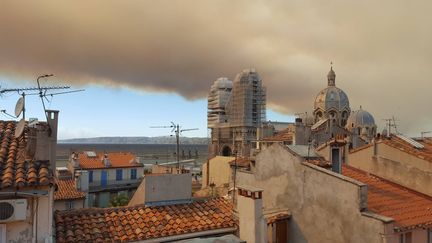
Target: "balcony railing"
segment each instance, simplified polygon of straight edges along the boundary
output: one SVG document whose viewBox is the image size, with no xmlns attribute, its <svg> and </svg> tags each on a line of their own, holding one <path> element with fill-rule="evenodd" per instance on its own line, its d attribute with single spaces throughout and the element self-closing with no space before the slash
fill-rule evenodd
<svg viewBox="0 0 432 243">
<path fill-rule="evenodd" d="M 91 192 L 100 191 L 119 190 L 124 189 L 137 188 L 141 182 L 142 178 L 138 178 L 140 179 L 130 180 L 119 180 L 121 181 L 113 180 L 108 180 L 106 181 L 106 185 L 102 185 L 102 181 L 96 181 L 89 183 L 89 191 Z"/>
</svg>

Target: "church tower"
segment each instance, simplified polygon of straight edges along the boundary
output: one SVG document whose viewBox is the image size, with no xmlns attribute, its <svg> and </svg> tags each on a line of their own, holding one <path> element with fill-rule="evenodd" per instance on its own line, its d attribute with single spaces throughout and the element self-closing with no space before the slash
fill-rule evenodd
<svg viewBox="0 0 432 243">
<path fill-rule="evenodd" d="M 238 156 L 249 156 L 251 148 L 256 147 L 257 134 L 259 134 L 258 129 L 262 127 L 262 123 L 266 120 L 266 90 L 262 83 L 262 81 L 255 69 L 245 69 L 237 75 L 233 82 L 225 78 L 216 80 L 211 89 L 208 99 L 208 127 L 211 131 L 211 142 L 209 146 L 209 156 L 210 158 L 216 155 L 231 156 L 236 152 Z"/>
<path fill-rule="evenodd" d="M 332 124 L 337 125 L 341 127 L 345 126 L 350 113 L 349 99 L 345 92 L 336 86 L 336 76 L 335 72 L 332 67 L 331 68 L 327 76 L 328 86 L 324 89 L 318 93 L 315 100 L 313 113 L 315 122 L 328 119 Z"/>
</svg>

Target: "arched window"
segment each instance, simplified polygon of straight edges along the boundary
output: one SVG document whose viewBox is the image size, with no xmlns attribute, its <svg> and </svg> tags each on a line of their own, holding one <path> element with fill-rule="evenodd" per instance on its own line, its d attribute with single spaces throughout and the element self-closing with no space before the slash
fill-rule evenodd
<svg viewBox="0 0 432 243">
<path fill-rule="evenodd" d="M 232 151 L 230 147 L 229 146 L 225 146 L 224 148 L 223 146 L 222 152 L 222 156 L 230 156 L 232 155 Z"/>
</svg>

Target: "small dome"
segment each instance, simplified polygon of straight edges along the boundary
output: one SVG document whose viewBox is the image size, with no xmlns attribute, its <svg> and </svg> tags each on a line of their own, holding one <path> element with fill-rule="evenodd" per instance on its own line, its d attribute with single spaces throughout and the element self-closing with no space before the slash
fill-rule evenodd
<svg viewBox="0 0 432 243">
<path fill-rule="evenodd" d="M 347 121 L 347 123 L 346 128 L 349 129 L 355 127 L 376 127 L 375 121 L 372 115 L 368 112 L 364 110 L 360 107 L 360 109 L 351 113 Z"/>
<path fill-rule="evenodd" d="M 314 110 L 319 109 L 326 111 L 332 108 L 333 108 L 339 111 L 346 109 L 349 109 L 349 101 L 348 97 L 344 91 L 340 89 L 335 86 L 328 86 L 328 87 L 321 91 L 317 96 L 315 100 L 314 109 Z"/>
</svg>

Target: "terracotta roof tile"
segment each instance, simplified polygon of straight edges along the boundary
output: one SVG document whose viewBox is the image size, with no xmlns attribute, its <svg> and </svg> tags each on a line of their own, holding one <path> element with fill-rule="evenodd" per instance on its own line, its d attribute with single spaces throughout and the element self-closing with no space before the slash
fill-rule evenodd
<svg viewBox="0 0 432 243">
<path fill-rule="evenodd" d="M 122 242 L 144 240 L 189 233 L 206 230 L 235 227 L 235 222 L 233 218 L 232 207 L 229 201 L 221 198 L 216 198 L 205 201 L 195 202 L 188 204 L 183 204 L 163 206 L 153 206 L 149 207 L 143 206 L 125 207 L 98 209 L 84 209 L 65 211 L 56 211 L 55 215 L 56 227 L 56 234 L 57 242 L 78 242 L 82 240 L 97 242 L 101 242 L 124 241 Z M 98 224 L 93 224 L 93 222 L 98 222 Z"/>
<path fill-rule="evenodd" d="M 423 194 L 373 175 L 361 170 L 348 166 L 344 165 L 342 169 L 342 174 L 368 185 L 368 208 L 371 212 L 388 217 L 393 218 L 397 227 L 399 227 L 401 231 L 422 227 L 428 227 L 432 226 L 432 197 Z"/>
<path fill-rule="evenodd" d="M 263 138 L 262 141 L 275 142 L 292 142 L 294 133 L 292 129 L 293 128 L 287 128 L 275 134 L 274 136 Z"/>
<path fill-rule="evenodd" d="M 306 162 L 319 166 L 324 168 L 328 168 L 327 169 L 332 167 L 332 163 L 331 162 L 326 160 L 323 158 L 313 158 L 309 159 L 306 159 Z"/>
<path fill-rule="evenodd" d="M 137 162 L 136 157 L 134 154 L 127 152 L 111 152 L 106 154 L 107 155 L 111 165 L 110 168 L 114 168 L 137 167 L 141 167 L 144 165 Z M 99 169 L 108 168 L 103 164 L 104 154 L 100 152 L 96 153 L 96 157 L 90 157 L 84 152 L 80 152 L 78 155 L 79 164 L 81 168 L 86 169 Z"/>
<path fill-rule="evenodd" d="M 24 134 L 17 138 L 14 135 L 17 122 L 13 121 L 0 121 L 0 188 L 16 187 L 19 188 L 29 186 L 33 186 L 48 185 L 53 183 L 53 177 L 52 173 L 49 169 L 49 161 L 32 161 L 26 158 L 26 141 L 28 130 L 28 128 L 25 128 Z"/>
<path fill-rule="evenodd" d="M 229 162 L 229 163 L 231 166 L 235 166 L 236 163 L 238 167 L 250 167 L 251 160 L 249 159 L 251 158 L 243 157 L 239 157 L 235 159 Z"/>
<path fill-rule="evenodd" d="M 416 139 L 417 142 L 421 143 L 424 147 L 423 149 L 419 149 L 415 148 L 411 145 L 403 140 L 397 137 L 392 135 L 390 138 L 384 138 L 379 142 L 383 142 L 383 143 L 415 156 L 421 159 L 428 160 L 426 161 L 432 162 L 432 140 L 428 138 L 420 139 Z"/>
<path fill-rule="evenodd" d="M 81 191 L 77 190 L 74 179 L 59 179 L 61 180 L 56 180 L 57 189 L 55 192 L 54 196 L 54 200 L 68 200 L 81 199 L 85 198 L 85 193 Z"/>
</svg>

